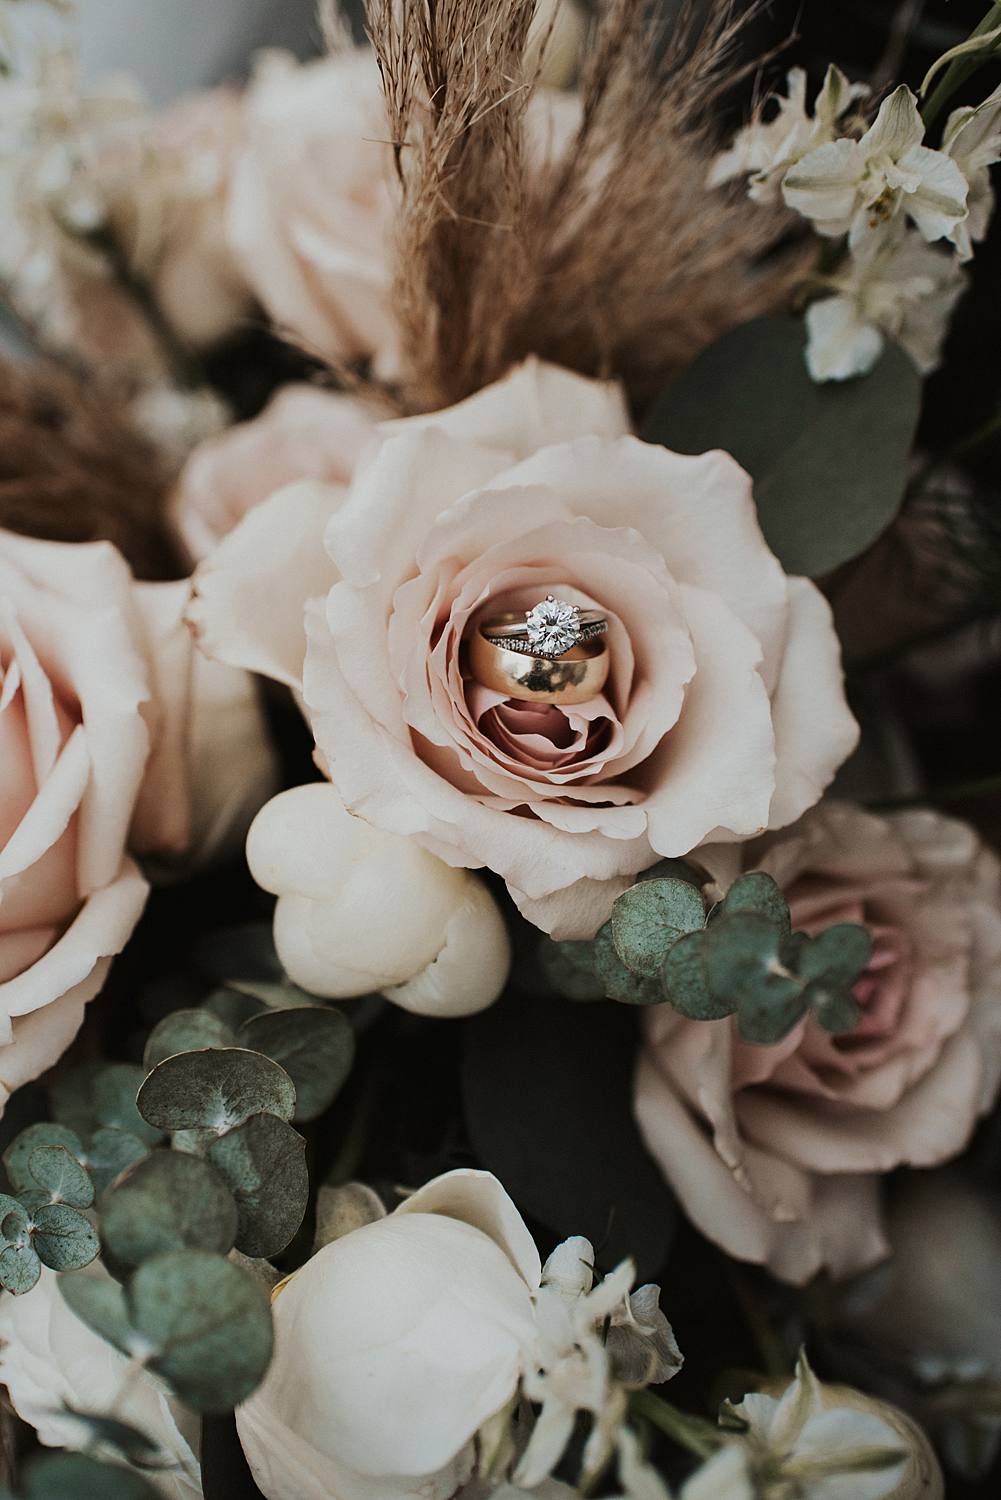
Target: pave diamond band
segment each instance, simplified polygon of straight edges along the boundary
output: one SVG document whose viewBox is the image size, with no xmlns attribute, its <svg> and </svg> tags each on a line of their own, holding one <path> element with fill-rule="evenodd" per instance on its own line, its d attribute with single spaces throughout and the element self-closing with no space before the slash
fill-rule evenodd
<svg viewBox="0 0 1001 1500">
<path fill-rule="evenodd" d="M 544 599 L 523 615 L 507 613 L 484 620 L 480 626 L 480 632 L 485 639 L 510 651 L 556 660 L 577 646 L 607 632 L 607 619 L 598 610 L 582 610 L 577 606 L 548 594 Z"/>
</svg>

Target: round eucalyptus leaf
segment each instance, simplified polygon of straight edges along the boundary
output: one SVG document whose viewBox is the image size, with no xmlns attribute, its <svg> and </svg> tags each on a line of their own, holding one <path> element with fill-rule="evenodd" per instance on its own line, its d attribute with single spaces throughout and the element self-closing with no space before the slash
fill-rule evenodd
<svg viewBox="0 0 1001 1500">
<path fill-rule="evenodd" d="M 235 1199 L 240 1218 L 235 1247 L 247 1256 L 270 1258 L 286 1247 L 302 1224 L 309 1196 L 309 1177 L 305 1159 L 305 1143 L 301 1136 L 289 1125 L 272 1114 L 256 1114 L 214 1142 L 209 1150 L 209 1159 L 222 1175 Z"/>
<path fill-rule="evenodd" d="M 137 1107 L 137 1095 L 146 1075 L 143 1069 L 136 1065 L 121 1063 L 112 1063 L 102 1067 L 94 1077 L 92 1088 L 98 1125 L 124 1130 L 151 1146 L 162 1140 L 162 1131 L 143 1118 Z"/>
<path fill-rule="evenodd" d="M 237 1048 L 225 1048 L 178 1054 L 164 1060 L 148 1075 L 139 1092 L 138 1104 L 145 1120 L 161 1131 L 211 1129 L 220 1135 L 262 1110 L 287 1121 L 293 1118 L 296 1101 L 294 1084 L 282 1067 L 258 1052 Z"/>
<path fill-rule="evenodd" d="M 36 1186 L 44 1190 L 52 1203 L 63 1203 L 79 1209 L 91 1207 L 94 1200 L 94 1186 L 90 1176 L 74 1155 L 64 1145 L 43 1145 L 35 1148 L 31 1153 L 28 1165 Z"/>
<path fill-rule="evenodd" d="M 11 1184 L 17 1192 L 38 1188 L 39 1184 L 30 1171 L 29 1164 L 32 1153 L 39 1147 L 61 1146 L 79 1161 L 82 1155 L 82 1143 L 76 1132 L 61 1124 L 49 1122 L 39 1122 L 29 1126 L 18 1134 L 3 1154 L 3 1164 Z"/>
<path fill-rule="evenodd" d="M 112 1127 L 100 1127 L 92 1135 L 86 1147 L 82 1160 L 90 1173 L 97 1192 L 102 1192 L 124 1171 L 147 1155 L 150 1148 L 136 1136 L 129 1132 Z"/>
<path fill-rule="evenodd" d="M 663 1002 L 664 996 L 658 983 L 630 971 L 620 958 L 614 943 L 611 921 L 607 921 L 600 929 L 593 942 L 595 974 L 603 987 L 604 994 L 609 998 L 626 1004 L 654 1004 Z"/>
<path fill-rule="evenodd" d="M 158 1500 L 158 1492 L 142 1474 L 118 1464 L 106 1463 L 84 1453 L 57 1452 L 34 1458 L 25 1468 L 22 1488 L 25 1500 Z"/>
<path fill-rule="evenodd" d="M 30 1215 L 16 1199 L 0 1194 L 0 1280 L 0 1285 L 17 1296 L 30 1291 L 39 1279 L 41 1266 L 31 1240 Z"/>
<path fill-rule="evenodd" d="M 709 986 L 706 970 L 706 935 L 703 930 L 682 935 L 668 951 L 661 969 L 661 982 L 665 996 L 675 1009 L 690 1019 L 701 1020 L 721 1019 L 733 1013 L 736 1003 L 731 999 L 715 995 Z"/>
<path fill-rule="evenodd" d="M 691 860 L 666 857 L 637 876 L 637 882 L 667 878 L 671 878 L 684 881 L 699 890 L 712 883 L 712 877 L 705 868 Z"/>
<path fill-rule="evenodd" d="M 125 1354 L 131 1357 L 139 1352 L 140 1342 L 131 1326 L 124 1288 L 116 1281 L 100 1276 L 85 1274 L 69 1274 L 58 1277 L 58 1288 L 64 1300 L 77 1317 L 101 1337 Z"/>
<path fill-rule="evenodd" d="M 226 1025 L 235 1036 L 245 1021 L 267 1009 L 264 1002 L 249 994 L 231 988 L 221 988 L 212 992 L 204 1002 L 204 1009 L 215 1016 Z"/>
<path fill-rule="evenodd" d="M 236 980 L 256 980 L 280 982 L 286 977 L 275 948 L 271 922 L 262 922 L 235 926 L 214 932 L 202 939 L 195 950 L 195 961 L 199 969 L 209 977 L 223 984 Z"/>
<path fill-rule="evenodd" d="M 739 911 L 755 912 L 769 919 L 784 933 L 792 931 L 788 906 L 780 888 L 773 878 L 763 871 L 752 871 L 738 876 L 728 890 L 720 908 L 721 912 L 732 913 Z"/>
<path fill-rule="evenodd" d="M 87 1218 L 76 1209 L 65 1204 L 57 1203 L 43 1206 L 33 1211 L 31 1221 L 33 1226 L 32 1245 L 43 1264 L 58 1272 L 81 1269 L 95 1259 L 100 1249 L 97 1233 Z"/>
<path fill-rule="evenodd" d="M 849 986 L 856 982 L 872 956 L 873 942 L 871 934 L 864 926 L 852 923 L 841 923 L 827 928 L 803 946 L 799 956 L 798 971 L 805 980 L 822 979 L 833 986 Z"/>
<path fill-rule="evenodd" d="M 99 1124 L 93 1094 L 94 1080 L 105 1065 L 93 1059 L 59 1073 L 49 1086 L 49 1091 L 53 1114 L 56 1121 L 74 1131 L 81 1139 L 85 1139 Z"/>
<path fill-rule="evenodd" d="M 813 1013 L 822 1027 L 832 1035 L 843 1035 L 852 1032 L 858 1024 L 862 1015 L 862 1007 L 849 989 L 818 980 L 807 985 L 803 995 L 804 1002 Z"/>
<path fill-rule="evenodd" d="M 180 1053 L 205 1048 L 234 1046 L 236 1040 L 234 1032 L 226 1022 L 209 1010 L 199 1008 L 178 1010 L 165 1017 L 155 1026 L 146 1043 L 143 1060 L 144 1068 L 149 1072 L 167 1057 Z"/>
<path fill-rule="evenodd" d="M 284 1010 L 265 1011 L 247 1021 L 241 1029 L 240 1040 L 245 1046 L 266 1055 L 283 1067 L 292 1080 L 296 1093 L 295 1121 L 307 1121 L 316 1118 L 328 1108 L 342 1088 L 351 1070 L 355 1051 L 354 1031 L 343 1013 L 332 1007 L 311 1005 Z"/>
<path fill-rule="evenodd" d="M 225 1254 L 233 1247 L 237 1228 L 237 1209 L 232 1195 L 217 1171 L 203 1158 L 159 1148 L 141 1161 L 105 1196 L 101 1206 L 101 1232 L 104 1243 L 118 1261 L 132 1267 L 155 1255 L 183 1247 L 198 1248 Z"/>
<path fill-rule="evenodd" d="M 589 940 L 573 940 L 559 941 L 543 936 L 538 946 L 538 960 L 542 973 L 552 990 L 563 997 L 580 1002 L 597 1001 L 605 998 L 605 985 L 596 974 L 593 942 Z"/>
<path fill-rule="evenodd" d="M 789 972 L 784 962 L 784 935 L 771 919 L 755 912 L 739 911 L 724 914 L 708 926 L 706 932 L 706 978 L 713 994 L 736 1005 L 739 1032 L 743 1040 L 761 1044 L 770 1044 L 782 1039 L 804 1013 L 801 979 Z"/>
<path fill-rule="evenodd" d="M 165 1378 L 185 1403 L 202 1413 L 229 1412 L 256 1388 L 268 1367 L 274 1342 L 269 1298 L 264 1288 L 242 1269 L 217 1254 L 195 1249 L 180 1249 L 145 1261 L 130 1280 L 126 1295 L 132 1326 L 154 1351 L 148 1366 Z"/>
<path fill-rule="evenodd" d="M 614 903 L 611 916 L 611 935 L 618 956 L 630 971 L 652 981 L 658 975 L 668 948 L 684 933 L 698 930 L 705 926 L 705 906 L 700 890 L 687 881 L 667 877 L 641 881 L 623 893 Z"/>
</svg>

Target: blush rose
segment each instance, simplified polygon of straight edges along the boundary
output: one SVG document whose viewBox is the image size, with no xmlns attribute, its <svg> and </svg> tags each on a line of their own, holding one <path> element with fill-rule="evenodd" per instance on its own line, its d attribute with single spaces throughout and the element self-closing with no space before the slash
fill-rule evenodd
<svg viewBox="0 0 1001 1500">
<path fill-rule="evenodd" d="M 880 1215 L 879 1176 L 901 1165 L 928 1167 L 961 1153 L 977 1120 L 994 1102 L 1001 1077 L 1001 867 L 968 826 L 926 810 L 877 817 L 854 805 L 831 802 L 814 809 L 791 831 L 743 849 L 702 851 L 701 860 L 726 885 L 741 865 L 770 872 L 784 890 L 796 928 L 812 932 L 842 921 L 867 923 L 876 939 L 871 961 L 855 991 L 864 1011 L 857 1029 L 842 1038 L 831 1037 L 809 1018 L 773 1047 L 742 1043 L 731 1020 L 692 1023 L 666 1005 L 648 1011 L 636 1086 L 636 1112 L 646 1142 L 695 1224 L 736 1258 L 766 1264 L 781 1278 L 801 1283 L 824 1266 L 838 1276 L 856 1273 L 888 1253 Z"/>
</svg>

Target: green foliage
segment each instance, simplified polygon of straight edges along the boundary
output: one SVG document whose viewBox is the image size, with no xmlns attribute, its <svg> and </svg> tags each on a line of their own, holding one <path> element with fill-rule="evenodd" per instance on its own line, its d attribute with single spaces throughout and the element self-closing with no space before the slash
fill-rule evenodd
<svg viewBox="0 0 1001 1500">
<path fill-rule="evenodd" d="M 137 1106 L 137 1095 L 146 1074 L 140 1066 L 124 1063 L 111 1063 L 100 1068 L 94 1075 L 91 1090 L 97 1126 L 119 1129 L 150 1145 L 156 1145 L 162 1138 L 162 1130 L 142 1117 Z"/>
<path fill-rule="evenodd" d="M 668 1002 L 691 1020 L 717 1020 L 735 1014 L 742 1039 L 766 1045 L 778 1041 L 809 1012 L 833 1034 L 853 1029 L 861 1012 L 852 990 L 871 955 L 871 938 L 864 928 L 851 924 L 836 925 L 814 937 L 792 931 L 788 906 L 777 883 L 762 871 L 753 871 L 736 878 L 722 902 L 707 913 L 702 893 L 690 882 L 670 874 L 640 881 L 616 900 L 609 918 L 591 944 L 573 943 L 571 961 L 562 965 L 552 952 L 571 945 L 544 943 L 545 974 L 557 988 L 566 973 L 576 999 L 594 983 L 607 997 L 630 1005 Z"/>
<path fill-rule="evenodd" d="M 898 347 L 889 343 L 874 370 L 863 379 L 818 384 L 811 380 L 804 362 L 805 335 L 802 321 L 783 315 L 754 320 L 725 334 L 690 365 L 655 404 L 642 436 L 685 454 L 725 449 L 752 475 L 760 523 L 768 543 L 790 573 L 823 576 L 864 551 L 889 524 L 901 506 L 920 404 L 922 382 L 913 364 Z"/>
<path fill-rule="evenodd" d="M 269 1301 L 264 1289 L 246 1271 L 216 1253 L 186 1247 L 153 1256 L 137 1269 L 124 1286 L 90 1277 L 69 1276 L 60 1279 L 60 1290 L 70 1306 L 89 1326 L 129 1355 L 141 1354 L 147 1367 L 167 1380 L 182 1400 L 199 1412 L 229 1412 L 258 1386 L 270 1360 L 273 1338 Z"/>
<path fill-rule="evenodd" d="M 101 1193 L 123 1172 L 147 1155 L 150 1149 L 145 1142 L 129 1132 L 112 1127 L 101 1126 L 94 1132 L 80 1160 L 87 1168 L 93 1180 L 96 1192 Z"/>
<path fill-rule="evenodd" d="M 341 1011 L 325 1006 L 311 1005 L 263 1012 L 246 1020 L 240 1028 L 239 1041 L 244 1046 L 265 1054 L 285 1070 L 294 1084 L 296 1096 L 295 1120 L 301 1122 L 316 1118 L 330 1106 L 348 1077 L 354 1060 L 355 1045 L 353 1030 Z"/>
<path fill-rule="evenodd" d="M 288 1123 L 272 1114 L 259 1113 L 217 1139 L 209 1148 L 209 1159 L 229 1187 L 235 1199 L 238 1212 L 236 1248 L 250 1257 L 269 1257 L 280 1252 L 289 1243 L 302 1223 L 309 1197 L 309 1178 L 305 1158 L 305 1141 Z"/>
<path fill-rule="evenodd" d="M 17 1295 L 30 1291 L 39 1278 L 42 1264 L 56 1270 L 78 1269 L 88 1264 L 98 1254 L 99 1244 L 96 1231 L 80 1209 L 89 1207 L 95 1197 L 92 1180 L 64 1142 L 73 1142 L 72 1134 L 57 1127 L 32 1126 L 15 1138 L 5 1154 L 5 1167 L 19 1196 L 0 1195 L 0 1286 Z"/>
<path fill-rule="evenodd" d="M 144 1067 L 148 1073 L 167 1058 L 176 1054 L 199 1049 L 233 1047 L 236 1043 L 235 1032 L 225 1020 L 206 1008 L 180 1009 L 164 1017 L 154 1028 L 147 1041 L 143 1058 Z"/>
<path fill-rule="evenodd" d="M 222 1048 L 176 1054 L 159 1063 L 140 1086 L 137 1105 L 145 1122 L 160 1132 L 203 1130 L 219 1135 L 263 1110 L 287 1121 L 292 1119 L 296 1105 L 295 1088 L 288 1074 L 278 1064 L 256 1052 L 240 1048 Z"/>
<path fill-rule="evenodd" d="M 119 1263 L 133 1268 L 154 1255 L 173 1249 L 196 1248 L 226 1254 L 234 1245 L 237 1229 L 237 1206 L 229 1189 L 213 1166 L 202 1158 L 159 1148 L 133 1168 L 104 1199 L 101 1209 L 101 1233 L 104 1244 Z"/>
<path fill-rule="evenodd" d="M 84 1453 L 55 1452 L 36 1457 L 26 1465 L 20 1492 L 24 1500 L 158 1500 L 158 1492 L 148 1479 L 134 1470 L 106 1462 Z"/>
<path fill-rule="evenodd" d="M 36 1187 L 44 1190 L 52 1203 L 63 1203 L 79 1209 L 89 1208 L 94 1202 L 94 1185 L 87 1172 L 74 1155 L 61 1144 L 37 1146 L 29 1156 L 28 1169 Z"/>
</svg>

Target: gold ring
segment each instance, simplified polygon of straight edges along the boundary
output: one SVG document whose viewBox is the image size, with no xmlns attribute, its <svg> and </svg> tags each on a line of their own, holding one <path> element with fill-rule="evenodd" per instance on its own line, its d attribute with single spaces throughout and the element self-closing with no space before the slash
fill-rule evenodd
<svg viewBox="0 0 1001 1500">
<path fill-rule="evenodd" d="M 470 639 L 469 664 L 473 675 L 482 685 L 504 694 L 507 698 L 562 706 L 581 703 L 592 699 L 602 691 L 608 676 L 611 659 L 607 643 L 599 638 L 576 645 L 559 658 L 529 655 L 523 651 L 509 649 L 485 637 L 481 630 L 476 630 Z"/>
</svg>

